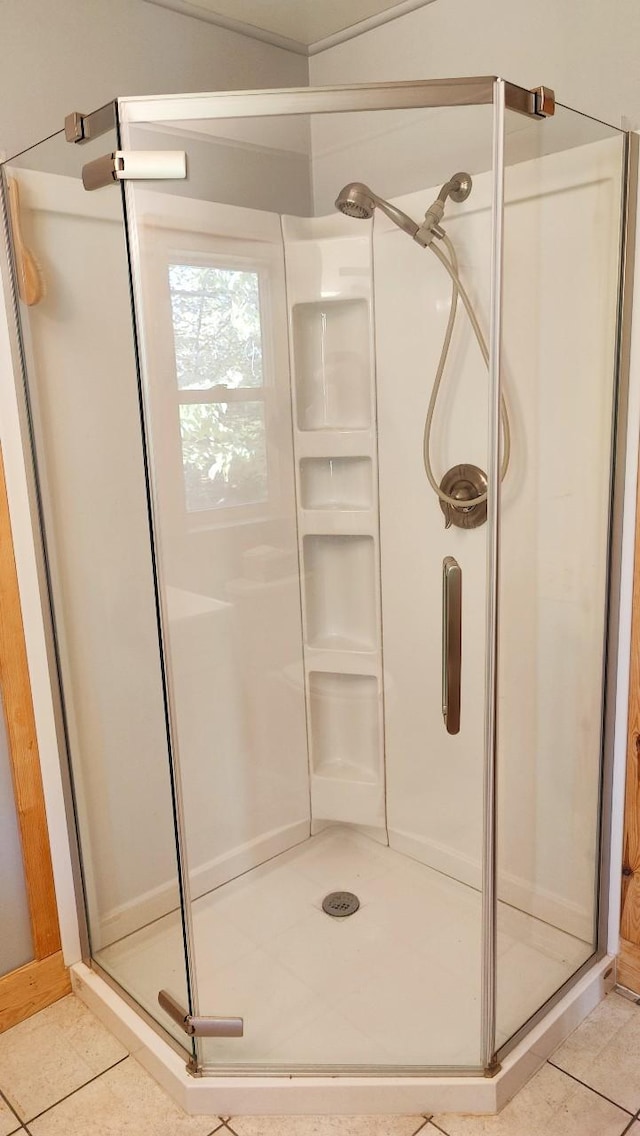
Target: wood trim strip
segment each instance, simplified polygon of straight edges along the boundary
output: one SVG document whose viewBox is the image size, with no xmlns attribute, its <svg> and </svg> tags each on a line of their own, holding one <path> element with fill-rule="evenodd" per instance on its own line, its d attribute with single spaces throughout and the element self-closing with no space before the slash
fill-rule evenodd
<svg viewBox="0 0 640 1136">
<path fill-rule="evenodd" d="M 64 965 L 61 951 L 44 959 L 34 961 L 0 978 L 0 1034 L 10 1028 L 71 992 L 71 984 L 68 970 Z"/>
<path fill-rule="evenodd" d="M 60 950 L 60 938 L 50 849 L 21 612 L 20 598 L 14 557 L 3 464 L 0 454 L 0 689 L 2 697 L 30 912 L 34 952 L 37 960 L 53 955 Z"/>
<path fill-rule="evenodd" d="M 620 943 L 620 951 L 617 961 L 617 982 L 640 996 L 640 946 L 623 938 Z"/>
<path fill-rule="evenodd" d="M 635 542 L 629 695 L 624 822 L 624 840 L 622 878 L 621 938 L 629 944 L 640 945 L 640 491 L 636 503 Z"/>
</svg>

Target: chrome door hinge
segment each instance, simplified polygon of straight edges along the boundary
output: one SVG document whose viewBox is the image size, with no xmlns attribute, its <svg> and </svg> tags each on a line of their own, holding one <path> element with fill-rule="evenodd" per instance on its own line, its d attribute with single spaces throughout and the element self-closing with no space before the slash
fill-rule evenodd
<svg viewBox="0 0 640 1136">
<path fill-rule="evenodd" d="M 166 990 L 161 990 L 158 994 L 158 1003 L 168 1016 L 181 1027 L 188 1036 L 205 1037 L 242 1037 L 244 1033 L 244 1026 L 243 1019 L 239 1017 L 223 1017 L 195 1016 L 190 1014 Z"/>
<path fill-rule="evenodd" d="M 84 165 L 82 171 L 82 179 L 85 190 L 94 190 L 124 179 L 155 180 L 182 179 L 186 178 L 186 155 L 184 151 L 123 151 L 117 150 Z"/>
</svg>

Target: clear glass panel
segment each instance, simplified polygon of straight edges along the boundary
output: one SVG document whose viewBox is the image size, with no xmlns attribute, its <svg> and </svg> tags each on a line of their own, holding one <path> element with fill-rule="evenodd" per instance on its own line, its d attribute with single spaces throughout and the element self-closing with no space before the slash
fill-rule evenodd
<svg viewBox="0 0 640 1136">
<path fill-rule="evenodd" d="M 37 283 L 31 306 L 20 301 L 20 317 L 54 618 L 79 830 L 92 957 L 154 1017 L 158 1017 L 157 992 L 165 987 L 184 1005 L 189 1004 L 151 550 L 122 201 L 117 187 L 88 194 L 80 181 L 82 164 L 118 147 L 114 132 L 82 146 L 69 145 L 60 133 L 4 166 L 12 198 L 17 278 L 25 264 Z M 184 1044 L 187 1037 L 163 1017 L 163 1023 Z M 161 918 L 164 932 L 160 938 L 147 929 Z"/>
<path fill-rule="evenodd" d="M 506 138 L 503 324 L 503 383 L 511 424 L 511 459 L 502 486 L 502 529 L 500 571 L 500 628 L 498 796 L 498 1046 L 514 1033 L 596 950 L 603 684 L 613 427 L 616 399 L 615 352 L 620 250 L 623 137 L 620 132 L 559 106 L 553 119 L 534 123 L 508 112 Z"/>
<path fill-rule="evenodd" d="M 492 108 L 474 107 L 231 120 L 189 118 L 188 100 L 174 104 L 181 121 L 124 127 L 128 147 L 187 151 L 187 181 L 127 187 L 151 451 L 176 746 L 180 756 L 200 1013 L 244 1016 L 244 1039 L 202 1039 L 199 1053 L 207 1068 L 317 1066 L 480 1067 L 482 811 L 485 656 L 486 528 L 449 527 L 425 473 L 422 436 L 451 307 L 452 283 L 446 267 L 376 210 L 374 222 L 340 215 L 333 204 L 342 186 L 359 179 L 420 222 L 445 181 L 462 169 L 472 174 L 470 201 L 446 203 L 444 223 L 480 327 L 487 337 L 490 285 Z M 461 302 L 429 446 L 437 480 L 459 462 L 487 468 L 487 370 Z M 456 557 L 464 574 L 461 732 L 447 734 L 442 715 L 442 582 L 445 557 Z M 358 893 L 360 910 L 347 918 L 332 918 L 321 909 L 324 896 L 337 889 Z M 162 919 L 148 933 L 163 936 Z"/>
<path fill-rule="evenodd" d="M 28 898 L 25 879 L 21 844 L 17 821 L 15 799 L 9 757 L 5 718 L 0 705 L 0 861 L 2 868 L 0 875 L 0 924 L 2 931 L 0 938 L 0 976 L 26 964 L 34 958 Z"/>
</svg>

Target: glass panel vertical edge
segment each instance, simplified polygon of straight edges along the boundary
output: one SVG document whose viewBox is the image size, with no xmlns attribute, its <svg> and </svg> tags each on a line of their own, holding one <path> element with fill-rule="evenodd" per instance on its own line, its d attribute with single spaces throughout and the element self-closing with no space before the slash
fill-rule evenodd
<svg viewBox="0 0 640 1136">
<path fill-rule="evenodd" d="M 481 1059 L 487 1071 L 495 1066 L 496 1002 L 496 934 L 497 912 L 496 877 L 496 815 L 497 685 L 500 495 L 500 442 L 501 352 L 504 171 L 505 82 L 497 79 L 494 85 L 493 116 L 493 176 L 490 321 L 488 401 L 487 583 L 485 680 L 484 817 L 482 884 L 482 975 L 481 998 Z"/>
<path fill-rule="evenodd" d="M 189 874 L 186 858 L 186 845 L 184 829 L 184 816 L 176 739 L 172 724 L 173 717 L 170 662 L 167 657 L 168 643 L 164 630 L 166 622 L 163 597 L 164 593 L 157 545 L 158 537 L 156 494 L 154 489 L 152 441 L 148 427 L 148 412 L 146 404 L 142 347 L 143 341 L 138 323 L 139 301 L 137 295 L 137 281 L 140 275 L 136 268 L 138 258 L 134 211 L 130 185 L 125 180 L 121 184 L 125 237 L 128 261 L 133 335 L 135 347 L 141 434 L 144 461 L 159 647 L 161 661 L 162 681 L 172 804 L 174 821 L 183 942 L 184 948 L 188 1014 L 198 1013 L 198 1001 L 196 992 Z M 198 1059 L 196 1040 L 191 1038 L 192 1058 Z M 121 122 L 119 118 L 117 127 L 119 146 L 123 146 Z"/>
<path fill-rule="evenodd" d="M 12 246 L 5 167 L 0 165 L 0 291 L 6 305 L 12 367 L 16 377 L 15 388 L 20 431 L 20 440 L 25 456 L 24 464 L 31 526 L 33 530 L 37 580 L 48 670 L 52 678 L 50 685 L 55 733 L 59 754 L 65 816 L 69 838 L 72 874 L 82 960 L 89 965 L 91 956 L 84 875 L 81 856 L 75 792 L 71 767 L 68 733 L 63 696 L 59 654 L 52 600 L 51 582 L 45 534 L 43 508 L 33 423 L 33 416 L 27 379 L 27 364 L 18 307 L 17 279 Z"/>
<path fill-rule="evenodd" d="M 637 204 L 640 137 L 634 132 L 628 132 L 625 137 L 621 208 L 620 267 L 615 357 L 615 380 L 609 532 L 609 560 L 604 652 L 605 661 L 601 783 L 600 798 L 600 846 L 598 891 L 597 946 L 599 955 L 607 953 L 609 933 L 612 852 L 612 809 L 620 628 L 620 604 L 623 566 L 622 561 L 623 524 L 626 472 L 631 333 L 637 217 Z M 619 924 L 619 915 L 615 906 L 616 932 Z"/>
</svg>

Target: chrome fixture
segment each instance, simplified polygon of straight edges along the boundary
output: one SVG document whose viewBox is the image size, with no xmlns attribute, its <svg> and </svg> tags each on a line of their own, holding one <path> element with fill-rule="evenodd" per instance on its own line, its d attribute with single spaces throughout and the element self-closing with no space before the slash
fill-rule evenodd
<svg viewBox="0 0 640 1136">
<path fill-rule="evenodd" d="M 445 517 L 445 529 L 453 526 L 466 529 L 475 528 L 485 523 L 487 516 L 487 476 L 480 468 L 473 464 L 461 463 L 449 469 L 440 482 L 443 497 L 440 501 L 440 506 Z M 448 502 L 452 499 L 459 503 L 453 505 Z"/>
<path fill-rule="evenodd" d="M 439 484 L 431 467 L 430 446 L 432 422 L 451 342 L 457 313 L 458 299 L 462 301 L 486 367 L 489 368 L 489 351 L 471 300 L 460 278 L 455 248 L 441 225 L 447 198 L 459 204 L 467 199 L 472 189 L 472 179 L 469 173 L 460 172 L 453 175 L 442 187 L 436 199 L 426 212 L 420 225 L 398 208 L 376 194 L 364 183 L 352 182 L 343 187 L 335 201 L 335 207 L 347 216 L 362 220 L 372 218 L 375 208 L 379 208 L 399 227 L 422 247 L 429 247 L 451 277 L 452 285 L 450 312 L 426 415 L 423 439 L 423 459 L 426 476 L 439 501 L 446 518 L 446 528 L 453 523 L 460 527 L 471 528 L 483 523 L 486 518 L 487 484 L 484 474 L 484 486 L 476 496 L 466 497 L 463 492 L 464 506 L 460 505 L 461 497 L 446 489 L 448 474 Z M 502 457 L 500 475 L 503 480 L 508 469 L 510 454 L 510 425 L 504 395 L 500 396 L 500 413 L 502 429 Z M 446 247 L 446 254 L 433 243 L 435 237 Z M 477 479 L 474 474 L 471 484 L 475 486 Z M 464 521 L 472 515 L 474 523 Z M 475 507 L 485 507 L 472 513 Z"/>
<path fill-rule="evenodd" d="M 398 208 L 376 194 L 366 184 L 359 182 L 352 182 L 343 187 L 335 201 L 335 207 L 345 215 L 357 219 L 372 219 L 375 208 L 380 208 L 390 220 L 415 240 L 423 247 L 427 247 L 435 236 L 441 236 L 438 223 L 443 219 L 445 203 L 449 196 L 456 202 L 462 202 L 469 196 L 472 186 L 472 180 L 469 174 L 463 172 L 454 175 L 441 189 L 436 199 L 426 212 L 423 222 L 419 224 Z"/>
<path fill-rule="evenodd" d="M 542 85 L 532 89 L 531 93 L 534 97 L 534 116 L 542 118 L 552 117 L 555 113 L 556 102 L 554 90 L 548 87 Z"/>
<path fill-rule="evenodd" d="M 199 1016 L 191 1015 L 167 990 L 160 990 L 158 994 L 158 1002 L 163 1011 L 190 1036 L 201 1037 L 242 1037 L 244 1033 L 244 1020 L 239 1017 L 221 1017 Z"/>
<path fill-rule="evenodd" d="M 328 894 L 324 899 L 322 903 L 322 908 L 325 913 L 333 917 L 342 918 L 352 915 L 359 909 L 360 905 L 359 898 L 353 893 L 346 891 L 336 891 Z"/>
<path fill-rule="evenodd" d="M 86 115 L 79 112 L 73 112 L 65 117 L 64 126 L 66 141 L 72 143 L 83 143 L 94 139 L 116 127 L 116 103 L 111 101 L 90 114 Z"/>
<path fill-rule="evenodd" d="M 462 649 L 462 578 L 460 566 L 454 558 L 449 556 L 443 560 L 443 600 L 442 649 L 442 713 L 448 734 L 457 734 L 460 730 L 461 675 Z"/>
</svg>

